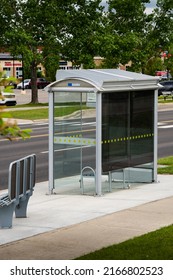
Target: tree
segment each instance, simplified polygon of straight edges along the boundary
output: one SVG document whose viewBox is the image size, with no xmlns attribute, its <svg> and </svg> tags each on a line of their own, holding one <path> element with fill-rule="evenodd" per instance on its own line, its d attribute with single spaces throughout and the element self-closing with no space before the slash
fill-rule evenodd
<svg viewBox="0 0 173 280">
<path fill-rule="evenodd" d="M 154 19 L 152 37 L 155 38 L 156 44 L 156 48 L 160 50 L 160 53 L 165 53 L 166 55 L 164 59 L 164 64 L 167 70 L 171 72 L 173 76 L 173 31 L 172 33 L 173 27 L 173 1 L 171 0 L 157 0 L 157 6 L 153 13 Z"/>
<path fill-rule="evenodd" d="M 51 47 L 50 49 L 49 44 L 46 44 L 45 42 L 45 46 L 43 50 L 44 64 L 44 66 L 46 70 L 46 76 L 48 80 L 52 81 L 56 80 L 55 79 L 56 72 L 59 67 L 59 63 L 60 57 L 59 53 L 57 51 L 57 44 L 52 42 Z"/>
<path fill-rule="evenodd" d="M 46 67 L 46 73 L 51 79 L 55 80 L 55 73 L 53 73 L 58 65 L 59 59 L 59 55 L 62 55 L 64 58 L 72 60 L 76 63 L 83 63 L 87 65 L 91 65 L 91 59 L 95 55 L 97 42 L 96 37 L 97 28 L 96 23 L 99 22 L 101 0 L 63 0 L 59 1 L 55 0 L 8 0 L 2 0 L 3 4 L 3 18 L 10 18 L 8 30 L 5 30 L 5 39 L 3 40 L 4 46 L 8 48 L 13 55 L 22 55 L 24 60 L 24 65 L 29 65 L 31 72 L 32 94 L 32 103 L 38 103 L 38 93 L 36 84 L 37 72 L 37 67 L 40 62 Z"/>
<path fill-rule="evenodd" d="M 12 16 L 9 8 L 10 8 L 8 4 L 7 6 L 7 0 L 1 0 L 0 3 L 0 27 L 1 25 L 0 32 L 0 49 L 1 49 L 3 45 L 4 47 L 4 43 L 6 40 L 5 34 L 9 27 L 9 22 L 11 22 L 12 18 Z"/>
<path fill-rule="evenodd" d="M 172 34 L 173 26 L 173 1 L 171 0 L 157 0 L 157 6 L 155 10 L 154 11 L 154 31 L 155 37 L 157 37 L 159 41 L 160 46 L 166 50 L 167 49 L 168 49 L 173 42 L 173 32 Z"/>
<path fill-rule="evenodd" d="M 131 61 L 132 63 L 132 69 L 138 71 L 142 71 L 142 65 L 143 61 L 147 60 L 144 45 L 147 45 L 147 35 L 146 31 L 148 22 L 147 23 L 148 17 L 145 12 L 145 3 L 149 3 L 149 0 L 142 1 L 140 0 L 132 1 L 134 0 L 109 0 L 108 3 L 109 4 L 107 16 L 106 15 L 107 20 L 105 38 L 106 36 L 106 45 L 103 51 L 103 54 L 106 59 L 106 64 L 110 64 L 111 67 L 117 67 L 119 63 L 125 64 Z"/>
<path fill-rule="evenodd" d="M 78 0 L 73 2 L 66 16 L 69 19 L 64 26 L 64 31 L 65 31 L 64 35 L 62 39 L 62 45 L 63 47 L 61 52 L 64 59 L 67 59 L 73 62 L 73 65 L 78 65 L 83 64 L 83 68 L 94 68 L 95 66 L 93 60 L 94 56 L 100 52 L 100 37 L 102 29 L 102 20 L 103 8 L 101 5 L 102 0 L 91 1 L 93 0 Z"/>
<path fill-rule="evenodd" d="M 32 0 L 24 1 L 20 0 L 15 1 L 9 1 L 9 5 L 11 6 L 11 11 L 15 20 L 10 23 L 10 30 L 6 32 L 6 36 L 8 39 L 8 47 L 14 55 L 21 54 L 24 60 L 24 64 L 28 64 L 30 66 L 31 76 L 32 98 L 31 103 L 38 103 L 38 91 L 36 82 L 37 76 L 37 67 L 39 63 L 44 63 L 42 52 L 45 44 L 51 46 L 52 42 L 54 43 L 57 38 L 57 32 L 55 24 L 56 17 L 58 17 L 57 9 L 57 1 L 51 0 L 41 0 L 43 1 Z M 57 41 L 57 54 L 59 50 Z"/>
<path fill-rule="evenodd" d="M 37 67 L 39 63 L 44 64 L 43 50 L 45 46 L 46 47 L 51 49 L 52 43 L 55 47 L 58 55 L 60 51 L 60 38 L 63 32 L 63 27 L 64 19 L 66 19 L 66 11 L 64 8 L 65 2 L 67 2 L 67 7 L 73 1 L 66 1 L 44 0 L 39 1 L 37 0 L 27 0 L 29 1 L 18 0 L 14 1 L 14 0 L 7 1 L 3 0 L 6 8 L 4 10 L 8 16 L 10 15 L 13 20 L 10 21 L 9 28 L 5 33 L 5 37 L 4 46 L 10 50 L 13 55 L 22 55 L 24 60 L 24 64 L 30 66 L 31 75 L 32 91 L 32 103 L 38 103 L 38 92 L 36 83 L 37 75 Z"/>
</svg>

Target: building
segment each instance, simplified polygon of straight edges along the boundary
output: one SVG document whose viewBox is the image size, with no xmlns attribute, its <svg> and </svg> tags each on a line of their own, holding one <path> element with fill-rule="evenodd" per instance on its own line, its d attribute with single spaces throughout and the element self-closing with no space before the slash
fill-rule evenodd
<svg viewBox="0 0 173 280">
<path fill-rule="evenodd" d="M 81 69 L 81 65 L 75 65 L 75 67 L 71 61 L 60 60 L 59 63 L 59 69 L 62 70 L 68 70 L 77 69 Z"/>
<path fill-rule="evenodd" d="M 22 56 L 18 56 L 17 58 L 11 55 L 7 52 L 3 52 L 5 53 L 0 53 L 0 72 L 5 72 L 7 77 L 13 76 L 14 77 L 18 78 L 22 78 Z"/>
<path fill-rule="evenodd" d="M 22 79 L 23 73 L 23 68 L 22 55 L 16 56 L 16 57 L 12 55 L 8 52 L 1 52 L 0 55 L 0 72 L 5 72 L 7 77 L 14 77 L 18 79 Z M 44 68 L 40 63 L 38 66 L 38 70 L 44 73 Z"/>
</svg>

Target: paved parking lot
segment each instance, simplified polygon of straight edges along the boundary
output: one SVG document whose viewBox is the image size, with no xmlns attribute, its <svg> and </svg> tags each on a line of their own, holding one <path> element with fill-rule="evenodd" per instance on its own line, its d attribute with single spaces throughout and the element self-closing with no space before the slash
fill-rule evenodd
<svg viewBox="0 0 173 280">
<path fill-rule="evenodd" d="M 27 104 L 31 102 L 31 91 L 32 90 L 28 89 L 24 91 L 15 89 L 14 91 L 16 95 L 17 104 L 19 105 L 23 104 Z M 39 103 L 48 103 L 48 95 L 46 91 L 39 89 L 38 92 L 38 97 Z"/>
</svg>

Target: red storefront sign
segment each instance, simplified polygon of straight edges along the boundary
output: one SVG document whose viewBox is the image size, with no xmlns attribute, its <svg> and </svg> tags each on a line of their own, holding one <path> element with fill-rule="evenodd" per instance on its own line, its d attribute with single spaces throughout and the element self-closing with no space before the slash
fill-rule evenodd
<svg viewBox="0 0 173 280">
<path fill-rule="evenodd" d="M 18 67 L 16 66 L 21 67 L 22 67 L 22 63 L 20 62 L 13 62 L 15 63 L 11 62 L 5 62 L 5 66 L 10 67 Z"/>
</svg>

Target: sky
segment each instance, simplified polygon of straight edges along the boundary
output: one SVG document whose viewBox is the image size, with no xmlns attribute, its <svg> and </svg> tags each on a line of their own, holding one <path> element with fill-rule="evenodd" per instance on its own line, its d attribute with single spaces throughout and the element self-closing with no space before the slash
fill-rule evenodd
<svg viewBox="0 0 173 280">
<path fill-rule="evenodd" d="M 148 4 L 146 4 L 146 13 L 148 14 L 152 12 L 153 8 L 157 7 L 156 6 L 156 4 L 157 0 L 150 0 L 150 3 Z M 103 0 L 102 3 L 105 7 L 106 5 L 106 0 Z"/>
<path fill-rule="evenodd" d="M 150 0 L 150 3 L 148 4 L 146 4 L 146 11 L 147 13 L 151 13 L 154 7 L 155 9 L 157 0 Z"/>
</svg>

